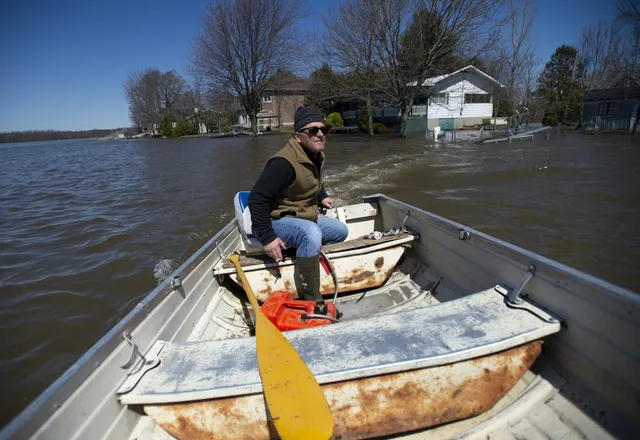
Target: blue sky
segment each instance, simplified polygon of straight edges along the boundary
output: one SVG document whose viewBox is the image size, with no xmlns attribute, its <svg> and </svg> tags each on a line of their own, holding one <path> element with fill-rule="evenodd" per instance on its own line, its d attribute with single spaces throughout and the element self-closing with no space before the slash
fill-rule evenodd
<svg viewBox="0 0 640 440">
<path fill-rule="evenodd" d="M 184 75 L 189 46 L 200 28 L 200 17 L 206 9 L 207 0 L 108 0 L 48 0 L 22 1 L 4 0 L 0 4 L 0 132 L 31 129 L 49 129 L 72 130 L 129 126 L 128 113 L 122 85 L 129 72 L 149 67 L 165 70 L 175 69 Z M 613 1 L 589 0 L 534 0 L 538 12 L 533 34 L 538 50 L 538 56 L 546 62 L 557 46 L 576 41 L 582 27 L 598 19 L 614 17 Z M 340 1 L 318 2 L 305 0 L 314 17 L 300 22 L 308 31 L 320 31 L 322 27 L 320 16 Z"/>
</svg>

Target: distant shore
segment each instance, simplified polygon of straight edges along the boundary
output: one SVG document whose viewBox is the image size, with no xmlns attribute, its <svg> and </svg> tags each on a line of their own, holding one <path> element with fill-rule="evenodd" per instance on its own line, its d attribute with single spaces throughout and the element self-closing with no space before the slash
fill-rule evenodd
<svg viewBox="0 0 640 440">
<path fill-rule="evenodd" d="M 117 128 L 113 129 L 97 129 L 73 131 L 49 130 L 35 130 L 19 131 L 0 133 L 0 144 L 7 143 L 38 142 L 45 141 L 73 140 L 80 139 L 95 139 L 106 136 L 119 131 L 127 130 L 127 128 Z"/>
</svg>

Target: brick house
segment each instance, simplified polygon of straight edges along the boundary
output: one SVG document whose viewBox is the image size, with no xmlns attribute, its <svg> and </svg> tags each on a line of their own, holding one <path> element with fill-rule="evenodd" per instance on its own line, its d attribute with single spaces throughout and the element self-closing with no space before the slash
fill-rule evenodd
<svg viewBox="0 0 640 440">
<path fill-rule="evenodd" d="M 288 71 L 281 71 L 276 74 L 270 86 L 265 91 L 263 95 L 261 109 L 257 116 L 259 131 L 264 131 L 270 128 L 293 127 L 294 123 L 294 117 L 296 109 L 303 105 L 304 98 L 309 85 L 309 79 L 299 77 Z M 239 114 L 238 124 L 250 127 L 250 122 L 248 116 L 243 110 Z"/>
</svg>

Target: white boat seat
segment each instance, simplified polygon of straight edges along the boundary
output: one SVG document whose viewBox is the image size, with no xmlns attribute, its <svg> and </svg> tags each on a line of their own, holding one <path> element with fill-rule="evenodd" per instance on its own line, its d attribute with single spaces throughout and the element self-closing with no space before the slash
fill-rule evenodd
<svg viewBox="0 0 640 440">
<path fill-rule="evenodd" d="M 357 379 L 365 377 L 431 367 L 482 357 L 527 343 L 560 331 L 560 322 L 545 311 L 526 301 L 517 309 L 507 307 L 504 302 L 504 287 L 496 287 L 449 302 L 417 309 L 309 329 L 284 333 L 321 384 Z M 147 354 L 159 353 L 160 365 L 142 376 L 132 390 L 119 396 L 124 404 L 156 404 L 200 400 L 258 393 L 262 390 L 256 355 L 255 337 L 233 339 L 174 343 L 157 341 Z M 131 387 L 138 379 L 131 375 L 121 388 L 122 392 Z"/>
<path fill-rule="evenodd" d="M 238 225 L 240 231 L 246 246 L 249 248 L 262 248 L 261 243 L 252 235 L 252 224 L 250 211 L 248 203 L 250 192 L 248 191 L 239 191 L 234 197 L 234 201 L 235 215 Z"/>
</svg>

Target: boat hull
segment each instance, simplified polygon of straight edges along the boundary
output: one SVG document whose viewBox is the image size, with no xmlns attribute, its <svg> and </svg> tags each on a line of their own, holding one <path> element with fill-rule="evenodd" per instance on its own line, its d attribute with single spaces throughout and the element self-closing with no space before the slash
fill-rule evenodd
<svg viewBox="0 0 640 440">
<path fill-rule="evenodd" d="M 516 384 L 540 354 L 542 342 L 535 341 L 518 347 L 488 356 L 447 365 L 355 380 L 321 385 L 336 423 L 335 437 L 354 439 L 377 437 L 426 428 L 478 415 L 490 409 Z M 144 407 L 145 412 L 168 432 L 179 439 L 271 439 L 275 432 L 273 424 L 268 421 L 263 393 L 180 404 L 152 405 Z"/>
<path fill-rule="evenodd" d="M 425 307 L 471 295 L 490 286 L 516 286 L 531 265 L 535 265 L 535 275 L 523 289 L 526 299 L 562 319 L 563 327 L 559 334 L 546 337 L 545 369 L 533 371 L 544 393 L 519 393 L 515 404 L 481 423 L 475 418 L 445 425 L 425 433 L 433 438 L 451 438 L 476 427 L 485 437 L 504 428 L 506 433 L 528 430 L 532 425 L 542 428 L 549 438 L 558 438 L 565 430 L 549 431 L 565 421 L 571 429 L 582 428 L 575 437 L 594 439 L 611 438 L 605 430 L 624 433 L 620 437 L 636 438 L 638 432 L 640 351 L 638 343 L 640 307 L 640 295 L 591 276 L 468 227 L 380 194 L 364 197 L 363 216 L 354 227 L 354 208 L 345 215 L 352 237 L 361 237 L 374 229 L 383 231 L 403 225 L 420 235 L 404 261 L 418 261 L 416 266 L 405 264 L 404 272 L 416 286 L 432 290 L 417 298 L 431 298 Z M 97 432 L 103 440 L 134 438 L 166 438 L 166 433 L 153 437 L 155 424 L 139 410 L 141 404 L 128 405 L 115 397 L 128 373 L 121 367 L 130 359 L 132 348 L 123 335 L 130 334 L 140 353 L 146 354 L 156 342 L 212 341 L 247 336 L 247 311 L 236 293 L 225 289 L 221 268 L 229 252 L 246 249 L 234 219 L 161 284 L 155 288 L 71 367 L 17 417 L 0 431 L 0 440 L 17 438 L 47 439 L 94 438 Z M 475 407 L 439 410 L 440 400 L 433 400 L 427 392 L 416 398 L 424 402 L 421 426 L 447 422 L 455 409 L 461 418 L 481 412 L 491 406 L 490 400 L 474 403 Z M 230 421 L 215 436 L 232 436 L 229 430 L 237 429 L 241 436 L 260 437 L 249 433 L 249 427 L 235 427 L 233 421 L 241 419 L 224 402 L 249 402 L 246 407 L 265 412 L 260 391 L 252 390 L 250 395 L 219 398 L 220 411 L 226 411 Z M 356 430 L 347 422 L 361 416 L 369 425 L 365 408 L 340 400 L 340 432 L 355 432 L 354 437 L 365 437 L 370 435 Z M 389 371 L 367 370 L 367 377 L 346 379 L 324 385 L 327 391 L 343 386 L 345 392 L 356 386 L 353 381 L 382 380 Z M 405 411 L 414 411 L 413 398 L 401 397 L 406 388 L 397 376 L 400 387 L 390 395 L 397 407 Z M 266 419 L 254 415 L 256 432 L 261 435 L 270 431 Z M 191 429 L 189 419 L 177 419 L 174 412 L 173 419 L 166 421 L 185 431 Z M 455 327 L 449 326 L 441 332 L 425 332 L 432 340 L 448 336 Z M 555 386 L 556 374 L 547 373 L 555 369 L 563 378 L 562 386 Z M 542 423 L 547 420 L 538 410 L 555 417 L 552 424 Z M 406 430 L 416 429 L 412 421 L 413 414 L 407 420 Z M 450 402 L 458 388 L 448 388 Z M 453 368 L 453 362 L 467 362 L 455 359 L 442 369 Z M 386 423 L 396 423 L 389 411 Z M 354 321 L 368 321 L 360 317 L 353 313 Z M 382 408 L 375 407 L 375 413 L 382 415 Z M 204 420 L 201 424 L 211 427 L 212 422 Z M 198 427 L 190 438 L 197 438 Z M 366 296 L 358 307 L 366 305 Z M 489 384 L 479 389 L 487 392 Z"/>
</svg>

